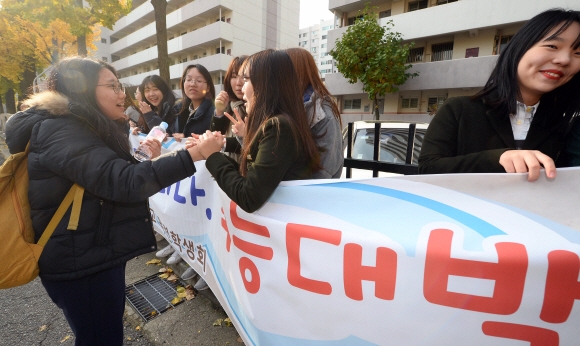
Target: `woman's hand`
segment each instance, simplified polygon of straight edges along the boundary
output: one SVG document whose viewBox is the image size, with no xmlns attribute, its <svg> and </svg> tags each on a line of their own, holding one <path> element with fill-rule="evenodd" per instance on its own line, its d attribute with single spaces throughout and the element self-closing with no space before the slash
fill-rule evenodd
<svg viewBox="0 0 580 346">
<path fill-rule="evenodd" d="M 181 142 L 181 140 L 185 137 L 183 133 L 173 133 L 173 137 L 177 142 Z"/>
<path fill-rule="evenodd" d="M 198 139 L 199 136 L 195 134 L 192 134 L 192 137 L 188 137 L 186 140 L 185 145 L 185 149 L 188 149 L 196 145 L 197 145 Z"/>
<path fill-rule="evenodd" d="M 238 110 L 234 108 L 234 112 L 237 118 L 237 119 L 233 117 L 229 114 L 228 113 L 224 113 L 233 124 L 232 127 L 232 132 L 239 137 L 243 138 L 245 136 L 246 130 L 246 124 L 244 120 L 239 114 Z"/>
<path fill-rule="evenodd" d="M 212 154 L 216 152 L 220 152 L 223 147 L 224 143 L 224 136 L 219 132 L 210 132 L 208 129 L 205 134 L 199 136 L 198 142 L 196 146 L 200 151 L 203 157 L 207 158 Z"/>
<path fill-rule="evenodd" d="M 140 128 L 138 127 L 132 127 L 131 130 L 132 135 L 138 135 L 140 132 Z"/>
<path fill-rule="evenodd" d="M 553 160 L 548 156 L 536 150 L 508 150 L 501 155 L 500 158 L 499 163 L 503 166 L 507 173 L 523 173 L 528 172 L 528 181 L 532 182 L 537 180 L 540 175 L 540 170 L 543 165 L 547 178 L 556 178 L 556 168 Z"/>
<path fill-rule="evenodd" d="M 144 114 L 152 111 L 152 109 L 150 105 L 143 101 L 139 101 L 139 107 L 142 113 Z"/>
<path fill-rule="evenodd" d="M 222 91 L 216 96 L 215 101 L 216 116 L 220 117 L 223 116 L 225 110 L 229 101 L 229 97 L 227 93 L 228 92 Z"/>
<path fill-rule="evenodd" d="M 161 144 L 162 143 L 157 140 L 153 139 L 148 139 L 140 143 L 142 145 L 146 147 L 150 150 L 151 154 L 151 159 L 155 158 L 161 155 Z"/>
</svg>

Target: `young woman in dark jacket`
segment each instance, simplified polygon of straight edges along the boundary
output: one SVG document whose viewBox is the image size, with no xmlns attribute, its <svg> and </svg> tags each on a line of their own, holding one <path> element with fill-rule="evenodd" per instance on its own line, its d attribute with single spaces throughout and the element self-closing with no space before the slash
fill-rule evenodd
<svg viewBox="0 0 580 346">
<path fill-rule="evenodd" d="M 443 173 L 502 173 L 528 173 L 528 181 L 538 180 L 541 166 L 545 168 L 547 177 L 552 178 L 556 176 L 555 161 L 564 145 L 564 135 L 572 115 L 580 111 L 580 100 L 578 93 L 580 86 L 580 12 L 555 9 L 539 14 L 526 23 L 511 40 L 499 57 L 496 65 L 484 88 L 476 96 L 451 98 L 438 110 L 425 135 L 419 160 L 419 172 L 424 174 Z"/>
<path fill-rule="evenodd" d="M 140 110 L 149 129 L 159 125 L 163 122 L 168 123 L 167 133 L 171 136 L 174 132 L 178 132 L 176 121 L 177 119 L 175 106 L 176 100 L 175 96 L 169 85 L 159 75 L 150 75 L 145 77 L 138 89 L 144 100 L 139 102 Z"/>
<path fill-rule="evenodd" d="M 28 157 L 29 197 L 33 227 L 38 240 L 69 189 L 75 182 L 85 189 L 78 227 L 75 231 L 66 230 L 70 213 L 65 214 L 45 247 L 39 260 L 41 282 L 55 304 L 62 309 L 75 335 L 77 345 L 123 345 L 124 282 L 125 264 L 131 258 L 155 250 L 156 246 L 147 199 L 161 189 L 194 174 L 193 159 L 200 159 L 196 150 L 173 152 L 145 162 L 138 162 L 132 156 L 127 136 L 129 129 L 123 115 L 124 88 L 118 81 L 115 69 L 106 63 L 80 58 L 64 59 L 54 67 L 47 82 L 48 91 L 34 96 L 26 102 L 30 108 L 14 115 L 7 124 L 7 142 L 12 153 L 23 151 L 30 141 L 30 153 Z M 150 147 L 160 152 L 160 142 L 149 142 Z"/>
<path fill-rule="evenodd" d="M 243 69 L 244 84 L 243 91 L 248 113 L 246 134 L 244 138 L 240 163 L 221 153 L 224 136 L 216 132 L 207 131 L 195 146 L 206 160 L 206 166 L 222 190 L 246 212 L 254 212 L 268 200 L 281 181 L 307 179 L 312 178 L 312 174 L 321 169 L 318 149 L 310 131 L 292 61 L 286 52 L 269 49 L 252 55 L 244 62 Z"/>
<path fill-rule="evenodd" d="M 196 65 L 190 65 L 185 68 L 180 82 L 183 99 L 180 105 L 178 105 L 179 109 L 176 132 L 172 135 L 178 141 L 185 137 L 190 137 L 194 134 L 201 134 L 210 128 L 211 119 L 214 113 L 214 106 L 212 101 L 215 95 L 215 88 L 210 74 L 204 66 L 198 64 Z"/>
</svg>

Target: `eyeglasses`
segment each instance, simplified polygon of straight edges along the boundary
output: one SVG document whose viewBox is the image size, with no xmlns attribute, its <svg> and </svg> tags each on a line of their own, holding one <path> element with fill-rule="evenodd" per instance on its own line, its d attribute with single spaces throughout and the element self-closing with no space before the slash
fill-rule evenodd
<svg viewBox="0 0 580 346">
<path fill-rule="evenodd" d="M 208 83 L 200 79 L 195 80 L 193 79 L 187 79 L 184 81 L 184 85 L 185 83 L 199 85 L 206 83 Z"/>
<path fill-rule="evenodd" d="M 121 90 L 124 94 L 125 90 L 125 86 L 122 83 L 118 82 L 114 82 L 116 83 L 107 84 L 95 85 L 98 86 L 106 86 L 111 87 L 116 94 L 118 94 Z"/>
</svg>

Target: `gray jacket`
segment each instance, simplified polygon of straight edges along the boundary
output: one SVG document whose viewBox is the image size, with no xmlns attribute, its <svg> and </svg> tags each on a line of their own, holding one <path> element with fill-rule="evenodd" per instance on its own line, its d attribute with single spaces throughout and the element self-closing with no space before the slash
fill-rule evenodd
<svg viewBox="0 0 580 346">
<path fill-rule="evenodd" d="M 329 101 L 318 98 L 312 97 L 310 100 L 304 103 L 312 133 L 318 147 L 324 149 L 321 153 L 321 164 L 323 169 L 313 174 L 313 178 L 318 179 L 340 178 L 342 171 L 344 161 L 343 152 L 343 145 L 341 129 L 339 121 L 334 115 Z M 317 99 L 315 105 L 313 99 Z"/>
</svg>

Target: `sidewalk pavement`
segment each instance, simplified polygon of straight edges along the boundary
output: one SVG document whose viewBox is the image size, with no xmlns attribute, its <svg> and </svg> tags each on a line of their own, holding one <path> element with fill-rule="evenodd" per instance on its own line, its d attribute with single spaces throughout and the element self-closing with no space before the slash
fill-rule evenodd
<svg viewBox="0 0 580 346">
<path fill-rule="evenodd" d="M 161 345 L 177 346 L 198 345 L 203 346 L 224 345 L 235 346 L 244 344 L 233 326 L 214 326 L 215 320 L 228 318 L 209 289 L 200 292 L 194 299 L 184 302 L 146 323 L 130 305 L 126 303 L 125 316 L 125 336 L 124 345 L 138 345 L 142 346 Z M 38 278 L 24 286 L 0 291 L 0 344 L 14 345 L 74 345 L 74 337 L 61 311 L 51 302 Z M 155 257 L 155 252 L 139 256 L 127 263 L 126 272 L 126 283 L 130 284 L 157 273 L 162 266 L 145 264 Z M 10 155 L 4 141 L 0 136 L 0 165 Z M 180 276 L 189 266 L 183 261 L 170 267 Z M 169 244 L 163 239 L 158 245 L 159 250 Z M 185 281 L 193 286 L 197 278 Z M 163 266 L 167 266 L 164 258 L 160 260 Z"/>
<path fill-rule="evenodd" d="M 213 326 L 214 322 L 219 319 L 225 319 L 227 316 L 209 289 L 201 291 L 193 300 L 186 301 L 146 323 L 140 317 L 130 306 L 126 303 L 126 319 L 135 327 L 140 326 L 146 338 L 156 345 L 227 345 L 231 346 L 244 345 L 236 330 L 233 326 L 226 326 L 224 322 L 221 326 Z M 146 265 L 148 261 L 155 258 L 155 253 L 150 253 L 138 257 L 127 263 L 126 280 L 127 284 L 135 282 L 158 272 L 164 266 Z M 170 266 L 179 277 L 189 266 L 184 261 Z M 168 243 L 164 240 L 158 243 L 159 249 L 165 247 Z M 193 286 L 198 277 L 191 280 L 183 280 Z M 165 262 L 168 258 L 163 258 L 161 263 L 166 266 Z"/>
</svg>

